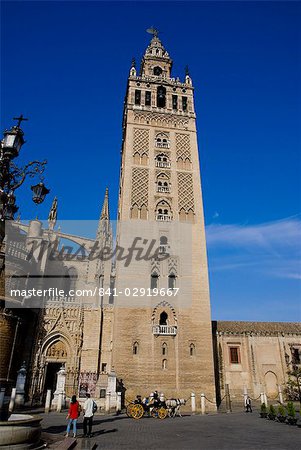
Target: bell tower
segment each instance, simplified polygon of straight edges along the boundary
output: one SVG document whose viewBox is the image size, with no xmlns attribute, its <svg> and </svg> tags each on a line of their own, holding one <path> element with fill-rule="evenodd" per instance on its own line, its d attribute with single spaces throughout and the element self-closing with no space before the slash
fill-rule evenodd
<svg viewBox="0 0 301 450">
<path fill-rule="evenodd" d="M 194 102 L 194 87 L 187 67 L 183 81 L 172 77 L 172 60 L 159 38 L 157 30 L 149 29 L 153 35 L 142 59 L 139 76 L 134 59 L 130 69 L 124 106 L 117 236 L 117 245 L 127 250 L 135 240 L 139 249 L 132 250 L 133 258 L 128 265 L 118 257 L 116 263 L 116 290 L 118 294 L 114 299 L 113 350 L 112 364 L 118 378 L 122 378 L 128 398 L 135 394 L 147 395 L 156 389 L 167 397 L 189 397 L 191 392 L 204 392 L 211 401 L 215 403 L 215 390 L 207 259 Z M 141 248 L 146 248 L 153 239 L 156 244 L 146 258 L 142 258 Z"/>
</svg>

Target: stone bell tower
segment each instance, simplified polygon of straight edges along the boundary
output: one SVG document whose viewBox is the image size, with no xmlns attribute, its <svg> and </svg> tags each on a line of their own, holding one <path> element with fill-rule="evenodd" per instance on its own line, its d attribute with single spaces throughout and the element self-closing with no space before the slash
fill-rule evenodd
<svg viewBox="0 0 301 450">
<path fill-rule="evenodd" d="M 158 37 L 158 31 L 151 29 L 153 36 L 143 56 L 139 75 L 133 60 L 128 79 L 123 118 L 123 134 L 117 236 L 117 244 L 127 250 L 136 238 L 137 247 L 147 247 L 152 238 L 156 240 L 156 254 L 152 254 L 147 258 L 134 258 L 128 265 L 117 259 L 116 264 L 116 290 L 118 294 L 114 299 L 113 353 L 112 364 L 118 378 L 122 378 L 128 398 L 135 394 L 147 395 L 155 389 L 164 393 L 166 397 L 174 396 L 188 398 L 193 391 L 198 395 L 203 391 L 211 401 L 215 403 L 215 392 L 207 260 L 194 102 L 194 89 L 187 67 L 184 81 L 171 76 L 172 60 Z"/>
</svg>

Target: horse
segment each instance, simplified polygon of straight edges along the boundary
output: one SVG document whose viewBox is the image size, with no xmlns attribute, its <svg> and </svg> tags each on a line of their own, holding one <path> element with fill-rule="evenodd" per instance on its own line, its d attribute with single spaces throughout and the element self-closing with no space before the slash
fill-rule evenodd
<svg viewBox="0 0 301 450">
<path fill-rule="evenodd" d="M 179 417 L 183 417 L 182 416 L 180 412 L 180 407 L 186 404 L 186 400 L 184 399 L 167 399 L 165 403 L 168 410 L 168 413 L 170 417 L 175 417 L 178 415 Z"/>
</svg>

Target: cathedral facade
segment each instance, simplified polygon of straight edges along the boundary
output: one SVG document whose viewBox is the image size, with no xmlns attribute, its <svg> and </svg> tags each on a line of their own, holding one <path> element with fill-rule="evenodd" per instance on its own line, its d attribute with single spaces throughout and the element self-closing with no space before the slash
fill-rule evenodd
<svg viewBox="0 0 301 450">
<path fill-rule="evenodd" d="M 113 236 L 109 213 L 109 196 L 106 190 L 99 222 L 93 239 L 69 234 L 56 228 L 57 202 L 53 203 L 47 226 L 35 219 L 28 225 L 17 222 L 15 226 L 20 232 L 17 246 L 13 239 L 6 241 L 11 273 L 16 273 L 17 250 L 22 255 L 31 255 L 36 273 L 50 280 L 48 297 L 43 298 L 43 307 L 31 307 L 31 317 L 23 321 L 29 328 L 16 330 L 12 323 L 12 335 L 16 336 L 16 346 L 27 366 L 27 393 L 30 400 L 44 401 L 48 389 L 57 390 L 57 373 L 63 370 L 65 378 L 65 393 L 68 398 L 74 393 L 83 398 L 88 391 L 101 407 L 108 409 L 116 404 L 118 392 L 130 400 L 137 394 L 148 395 L 156 389 L 167 397 L 189 398 L 192 392 L 205 394 L 208 400 L 208 409 L 215 410 L 227 385 L 238 400 L 245 389 L 255 398 L 263 391 L 276 396 L 287 379 L 287 372 L 292 363 L 300 364 L 301 344 L 301 324 L 268 324 L 263 328 L 257 323 L 211 322 L 207 259 L 193 84 L 187 68 L 184 80 L 172 77 L 172 60 L 155 32 L 144 54 L 139 73 L 133 60 L 127 83 L 123 117 L 123 130 L 116 242 Z M 54 246 L 46 245 L 42 259 L 37 254 L 42 243 L 55 244 L 57 254 L 63 251 L 66 239 L 81 248 L 90 249 L 97 246 L 103 256 L 105 250 L 114 254 L 111 258 L 90 258 L 87 252 L 80 258 L 49 258 Z M 1 375 L 13 384 L 17 366 L 5 375 L 9 352 L 2 357 Z M 116 249 L 132 249 L 131 261 L 117 254 Z M 92 292 L 91 299 L 75 293 L 86 290 Z M 55 295 L 57 288 L 65 292 L 64 296 Z M 29 268 L 23 266 L 23 272 L 28 274 Z M 35 242 L 40 245 L 33 251 Z"/>
</svg>

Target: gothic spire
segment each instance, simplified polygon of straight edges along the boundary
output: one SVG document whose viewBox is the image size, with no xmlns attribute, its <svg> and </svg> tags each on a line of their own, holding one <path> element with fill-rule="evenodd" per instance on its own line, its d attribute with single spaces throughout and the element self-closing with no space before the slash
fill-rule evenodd
<svg viewBox="0 0 301 450">
<path fill-rule="evenodd" d="M 57 219 L 57 197 L 55 197 L 52 204 L 48 217 L 49 227 L 51 229 L 53 229 L 56 223 Z"/>
<path fill-rule="evenodd" d="M 109 201 L 108 188 L 106 188 L 103 204 L 99 221 L 97 232 L 97 239 L 103 239 L 103 238 L 107 239 L 111 232 L 109 213 Z"/>
<path fill-rule="evenodd" d="M 107 186 L 105 193 L 104 200 L 102 208 L 101 215 L 100 219 L 105 219 L 109 220 L 109 203 L 108 192 L 108 188 Z"/>
</svg>

